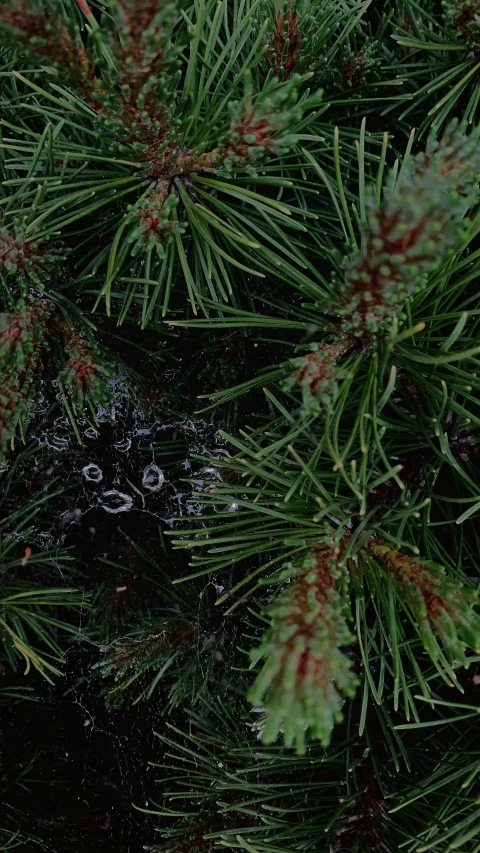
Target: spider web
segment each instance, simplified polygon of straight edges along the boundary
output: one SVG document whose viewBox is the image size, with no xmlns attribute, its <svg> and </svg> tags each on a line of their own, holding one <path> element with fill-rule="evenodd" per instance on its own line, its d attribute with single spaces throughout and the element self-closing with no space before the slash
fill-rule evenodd
<svg viewBox="0 0 480 853">
<path fill-rule="evenodd" d="M 125 535 L 161 557 L 157 528 L 171 528 L 175 518 L 202 514 L 202 504 L 191 501 L 192 483 L 197 492 L 213 479 L 213 468 L 191 459 L 196 453 L 213 460 L 227 455 L 213 418 L 179 417 L 146 406 L 140 397 L 133 395 L 128 373 L 122 373 L 111 382 L 112 402 L 108 408 L 98 408 L 95 425 L 79 419 L 76 425 L 83 444 L 79 444 L 66 415 L 50 412 L 46 401 L 40 408 L 38 424 L 30 436 L 38 446 L 19 469 L 27 494 L 48 490 L 52 496 L 45 510 L 39 511 L 31 538 L 33 547 L 54 550 L 70 546 L 86 580 L 87 591 L 95 593 L 99 561 L 107 561 L 134 569 L 132 551 L 125 544 Z M 107 711 L 97 680 L 91 678 L 91 668 L 98 656 L 98 647 L 85 640 L 82 621 L 67 649 L 65 675 L 51 687 L 36 676 L 33 680 L 38 702 L 17 705 L 7 722 L 7 737 L 16 744 L 12 760 L 20 755 L 30 756 L 39 792 L 34 813 L 25 817 L 28 830 L 42 840 L 43 849 L 55 852 L 89 849 L 119 853 L 136 853 L 156 840 L 155 818 L 132 807 L 148 808 L 163 795 L 154 782 L 155 771 L 147 762 L 159 759 L 160 749 L 153 732 L 162 728 L 165 696 L 161 690 L 137 705 L 125 704 L 120 711 Z M 198 619 L 209 587 L 216 596 L 222 588 L 213 580 L 207 582 L 197 601 Z M 72 583 L 59 563 L 50 584 Z M 128 585 L 118 584 L 113 593 L 120 598 L 128 592 Z M 202 654 L 209 639 L 201 638 Z M 173 721 L 182 724 L 181 710 Z M 222 649 L 215 654 L 230 654 Z"/>
</svg>

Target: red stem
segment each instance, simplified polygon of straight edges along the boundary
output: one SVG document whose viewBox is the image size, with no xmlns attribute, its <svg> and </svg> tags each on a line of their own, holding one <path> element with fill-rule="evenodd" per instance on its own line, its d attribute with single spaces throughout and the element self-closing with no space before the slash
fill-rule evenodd
<svg viewBox="0 0 480 853">
<path fill-rule="evenodd" d="M 87 17 L 91 17 L 93 13 L 92 12 L 87 3 L 86 0 L 76 0 L 81 10 L 85 15 Z"/>
</svg>

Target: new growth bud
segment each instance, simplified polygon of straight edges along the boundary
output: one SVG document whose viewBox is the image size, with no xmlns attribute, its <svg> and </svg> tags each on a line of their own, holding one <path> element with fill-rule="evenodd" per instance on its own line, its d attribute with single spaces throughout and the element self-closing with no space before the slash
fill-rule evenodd
<svg viewBox="0 0 480 853">
<path fill-rule="evenodd" d="M 364 229 L 362 250 L 349 257 L 344 266 L 343 298 L 339 308 L 346 330 L 357 335 L 384 330 L 395 316 L 400 315 L 407 299 L 418 289 L 425 285 L 429 277 L 444 263 L 448 254 L 458 246 L 465 214 L 478 197 L 478 176 L 480 172 L 480 129 L 475 130 L 467 137 L 453 124 L 440 141 L 430 140 L 426 150 L 410 160 L 396 183 L 392 178 L 386 189 L 382 205 L 377 210 L 373 197 L 368 200 L 366 225 Z"/>
<path fill-rule="evenodd" d="M 342 646 L 350 644 L 354 639 L 347 626 L 348 604 L 344 593 L 345 575 L 332 548 L 318 550 L 296 567 L 289 567 L 281 576 L 291 581 L 266 610 L 272 624 L 264 636 L 260 646 L 251 653 L 253 664 L 264 658 L 263 667 L 250 691 L 249 698 L 254 706 L 265 708 L 266 717 L 261 737 L 265 743 L 272 743 L 282 731 L 286 746 L 295 745 L 299 754 L 305 753 L 305 736 L 307 731 L 324 745 L 328 745 L 334 725 L 342 719 L 343 696 L 352 697 L 356 691 L 357 678 L 351 671 L 351 660 L 340 650 Z"/>
</svg>

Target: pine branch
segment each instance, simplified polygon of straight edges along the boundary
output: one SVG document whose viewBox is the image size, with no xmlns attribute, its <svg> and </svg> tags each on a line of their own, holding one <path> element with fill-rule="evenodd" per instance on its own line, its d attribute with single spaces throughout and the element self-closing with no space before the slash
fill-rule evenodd
<svg viewBox="0 0 480 853">
<path fill-rule="evenodd" d="M 334 839 L 330 847 L 330 853 L 349 853 L 356 850 L 363 853 L 392 853 L 392 849 L 389 843 L 384 839 L 384 829 L 388 822 L 388 806 L 378 780 L 375 767 L 370 757 L 366 754 L 355 769 L 356 785 L 358 789 L 355 796 L 351 798 L 342 813 L 335 831 Z"/>
<path fill-rule="evenodd" d="M 105 239 L 99 252 L 92 251 L 83 273 L 91 286 L 91 275 L 102 269 L 104 283 L 98 298 L 105 297 L 107 313 L 112 311 L 112 283 L 122 281 L 123 301 L 113 298 L 121 320 L 141 302 L 140 321 L 142 325 L 167 312 L 175 269 L 181 268 L 193 313 L 203 309 L 204 296 L 226 303 L 233 295 L 232 269 L 260 277 L 273 270 L 284 278 L 298 276 L 302 265 L 299 250 L 292 251 L 280 230 L 290 219 L 292 231 L 305 229 L 291 218 L 292 211 L 308 217 L 306 210 L 274 200 L 268 188 L 291 185 L 283 173 L 287 155 L 296 148 L 320 99 L 320 93 L 304 91 L 310 74 L 294 74 L 282 81 L 275 74 L 261 80 L 257 72 L 265 26 L 259 34 L 252 27 L 253 12 L 247 6 L 232 31 L 226 2 L 223 23 L 213 29 L 210 39 L 215 4 L 210 1 L 190 19 L 170 3 L 124 3 L 98 25 L 93 14 L 88 16 L 90 35 L 81 34 L 76 17 L 58 0 L 41 1 L 24 20 L 14 5 L 3 5 L 4 36 L 49 63 L 67 82 L 52 108 L 49 89 L 53 76 L 40 76 L 41 102 L 45 119 L 63 120 L 57 104 L 70 115 L 61 132 L 51 140 L 53 154 L 37 213 L 28 228 L 41 224 L 39 237 L 61 232 L 84 219 L 84 229 L 92 228 L 91 214 L 108 206 L 114 211 L 114 220 L 97 219 Z M 21 151 L 27 153 L 33 139 L 24 132 L 15 113 L 16 132 L 22 139 Z M 255 174 L 257 166 L 271 161 L 274 173 L 267 180 Z M 189 43 L 191 51 L 184 76 L 180 73 L 180 58 Z M 233 56 L 224 74 L 216 56 Z M 237 182 L 244 173 L 251 177 L 250 186 Z M 218 184 L 207 181 L 209 174 L 223 178 Z M 77 116 L 88 130 L 78 134 Z M 118 205 L 121 196 L 129 196 L 129 205 Z M 84 164 L 77 178 L 77 155 Z M 42 151 L 38 166 L 48 165 Z M 199 92 L 193 114 L 190 104 Z M 31 34 L 42 29 L 41 39 Z"/>
<path fill-rule="evenodd" d="M 402 63 L 406 66 L 406 76 L 412 78 L 411 104 L 404 107 L 401 117 L 411 116 L 415 112 L 419 117 L 418 124 L 422 132 L 428 128 L 439 127 L 456 116 L 469 123 L 475 123 L 478 116 L 479 85 L 478 80 L 478 57 L 475 51 L 477 26 L 475 20 L 477 4 L 453 0 L 444 0 L 444 16 L 432 15 L 430 10 L 422 7 L 415 10 L 408 8 L 408 14 L 399 17 L 393 36 L 400 46 Z M 408 68 L 413 59 L 414 71 L 409 73 Z"/>
<path fill-rule="evenodd" d="M 473 606 L 477 601 L 477 595 L 473 590 L 456 583 L 446 576 L 445 570 L 431 562 L 419 561 L 389 548 L 381 543 L 370 541 L 369 548 L 385 565 L 399 594 L 412 613 L 421 639 L 428 653 L 434 661 L 438 660 L 440 653 L 438 642 L 432 628 L 436 631 L 451 661 L 469 665 L 465 653 L 466 648 L 472 648 L 478 655 L 480 647 L 480 616 L 474 611 Z"/>
<path fill-rule="evenodd" d="M 0 703 L 21 714 L 20 697 L 52 701 L 68 647 L 75 704 L 83 710 L 82 693 L 110 726 L 128 720 L 124 744 L 155 716 L 159 732 L 155 763 L 161 801 L 157 804 L 142 773 L 138 813 L 154 814 L 160 835 L 153 850 L 189 853 L 225 849 L 264 853 L 412 851 L 478 853 L 478 735 L 480 620 L 478 609 L 480 378 L 478 296 L 479 258 L 478 2 L 331 0 L 11 0 L 0 4 L 2 58 L 0 285 L 0 442 L 8 455 L 0 469 L 0 527 L 2 666 L 11 672 Z M 61 457 L 71 482 L 84 483 L 89 515 L 67 529 L 57 525 L 58 506 L 42 491 L 25 500 L 59 451 L 38 442 L 17 457 L 14 441 L 23 438 L 40 399 L 62 407 L 84 447 Z M 9 806 L 0 830 L 1 845 L 63 847 L 63 817 L 31 824 Z M 100 494 L 133 468 L 141 475 L 130 484 L 140 497 L 123 516 L 129 531 L 141 524 L 141 543 L 118 537 L 117 515 L 102 511 Z M 90 620 L 81 622 L 86 651 L 65 641 L 78 635 L 84 595 L 68 578 L 81 572 L 80 556 L 86 556 L 93 603 Z M 172 503 L 179 508 L 173 543 L 182 553 L 178 563 L 150 523 L 171 526 Z M 100 409 L 114 384 L 123 442 L 110 442 L 113 413 Z M 127 351 L 134 354 L 132 372 L 109 383 L 110 366 Z M 80 850 L 103 846 L 93 831 L 67 834 Z M 210 392 L 215 415 L 192 414 L 196 393 Z M 47 438 L 69 422 L 46 411 L 40 429 Z M 103 534 L 96 553 L 81 543 L 85 523 Z M 47 535 L 74 543 L 73 554 L 43 547 Z M 124 798 L 130 772 L 123 749 L 120 784 Z M 256 672 L 247 708 L 247 654 Z M 101 461 L 102 479 L 79 476 Z M 17 687 L 22 668 L 29 670 L 28 690 Z M 111 842 L 122 837 L 112 811 Z M 44 734 L 26 729 L 37 748 Z M 121 337 L 108 316 L 125 325 Z"/>
<path fill-rule="evenodd" d="M 143 697 L 149 699 L 167 671 L 175 664 L 177 675 L 182 656 L 192 656 L 192 646 L 199 641 L 199 625 L 173 618 L 160 620 L 150 626 L 150 632 L 139 630 L 132 636 L 119 638 L 108 645 L 99 648 L 105 657 L 93 667 L 104 679 L 115 682 L 107 695 L 107 700 L 110 707 L 120 706 L 126 692 L 140 679 L 144 682 L 144 676 L 151 671 L 155 671 L 152 681 L 142 689 L 136 701 Z M 172 694 L 177 689 L 173 687 Z"/>
<path fill-rule="evenodd" d="M 0 356 L 2 360 L 0 375 L 0 453 L 4 454 L 19 430 L 24 431 L 27 422 L 34 414 L 42 380 L 44 376 L 46 355 L 52 351 L 56 333 L 60 332 L 63 338 L 68 361 L 57 377 L 58 384 L 67 390 L 75 407 L 80 411 L 88 401 L 95 404 L 104 403 L 109 399 L 110 393 L 106 378 L 111 372 L 100 362 L 97 350 L 64 320 L 54 313 L 54 305 L 51 301 L 32 298 L 28 300 L 20 300 L 17 311 L 0 314 Z"/>
<path fill-rule="evenodd" d="M 51 305 L 44 300 L 31 302 L 28 306 L 25 302 L 20 303 L 19 310 L 8 314 L 0 314 L 0 358 L 2 365 L 0 375 L 0 453 L 4 453 L 8 444 L 13 438 L 19 424 L 25 423 L 30 410 L 37 397 L 43 368 L 42 358 L 46 350 L 46 334 L 47 324 L 52 311 Z"/>
<path fill-rule="evenodd" d="M 345 370 L 337 364 L 347 352 L 354 347 L 356 342 L 354 337 L 346 335 L 333 343 L 313 344 L 312 352 L 305 356 L 301 356 L 291 361 L 291 366 L 296 368 L 295 372 L 283 383 L 286 390 L 298 386 L 302 393 L 302 408 L 307 417 L 318 415 L 323 407 L 327 411 L 332 410 L 333 403 L 337 399 L 341 382 L 345 377 Z"/>
<path fill-rule="evenodd" d="M 23 227 L 15 225 L 0 227 L 0 276 L 2 287 L 1 302 L 11 307 L 20 297 L 26 298 L 29 289 L 33 286 L 40 293 L 49 279 L 59 257 L 54 248 L 27 235 Z"/>
<path fill-rule="evenodd" d="M 65 353 L 68 359 L 67 363 L 59 375 L 57 381 L 68 391 L 75 406 L 81 410 L 87 399 L 96 405 L 105 405 L 110 397 L 110 391 L 106 379 L 112 373 L 101 360 L 98 350 L 93 343 L 82 337 L 78 330 L 70 328 L 66 322 L 61 321 L 56 324 L 61 330 L 65 345 Z"/>
<path fill-rule="evenodd" d="M 55 491 L 42 496 L 34 495 L 23 501 L 16 511 L 11 504 L 18 482 L 15 468 L 1 477 L 0 500 L 0 633 L 3 663 L 15 672 L 21 663 L 25 665 L 24 675 L 38 671 L 47 682 L 52 683 L 52 677 L 62 674 L 58 667 L 65 662 L 65 652 L 62 642 L 66 636 L 78 635 L 78 615 L 86 605 L 85 595 L 66 581 L 60 587 L 58 576 L 67 578 L 71 571 L 72 556 L 65 549 L 41 547 L 36 541 L 32 521 L 39 513 L 41 504 L 55 497 Z M 65 613 L 70 613 L 70 622 L 65 619 Z"/>
<path fill-rule="evenodd" d="M 480 171 L 479 136 L 478 130 L 466 138 L 453 124 L 440 141 L 431 140 L 425 152 L 410 160 L 395 183 L 387 185 L 381 210 L 377 211 L 373 197 L 368 200 L 367 221 L 363 236 L 363 249 L 348 260 L 345 266 L 345 283 L 343 287 L 343 303 L 340 312 L 344 319 L 344 329 L 359 335 L 384 329 L 399 312 L 408 297 L 425 284 L 441 265 L 448 261 L 448 252 L 460 244 L 464 216 L 478 198 L 478 175 Z"/>
<path fill-rule="evenodd" d="M 445 11 L 445 15 L 447 22 L 454 27 L 457 35 L 464 38 L 474 46 L 479 44 L 480 38 L 480 5 L 477 0 L 450 0 L 446 0 L 443 4 Z"/>
<path fill-rule="evenodd" d="M 266 720 L 262 730 L 262 739 L 269 744 L 283 731 L 285 744 L 289 746 L 295 745 L 299 754 L 305 753 L 305 732 L 308 731 L 324 745 L 328 744 L 334 723 L 341 720 L 342 695 L 352 697 L 358 682 L 350 670 L 351 662 L 339 648 L 354 641 L 345 622 L 347 606 L 342 597 L 343 576 L 337 565 L 338 559 L 333 549 L 317 550 L 298 566 L 287 568 L 281 577 L 293 583 L 269 605 L 266 612 L 273 626 L 267 631 L 260 646 L 251 653 L 253 664 L 265 657 L 265 663 L 249 693 L 249 699 L 255 707 L 265 704 Z"/>
</svg>

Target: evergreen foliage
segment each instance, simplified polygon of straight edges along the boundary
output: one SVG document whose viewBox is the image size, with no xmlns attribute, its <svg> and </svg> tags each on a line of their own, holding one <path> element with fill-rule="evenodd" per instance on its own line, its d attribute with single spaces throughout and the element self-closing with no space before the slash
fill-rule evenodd
<svg viewBox="0 0 480 853">
<path fill-rule="evenodd" d="M 263 853 L 428 853 L 480 853 L 479 773 L 480 769 L 479 450 L 480 4 L 466 0 L 401 0 L 379 4 L 363 0 L 6 0 L 0 3 L 0 644 L 1 779 L 0 850 L 203 852 L 226 849 Z M 113 730 L 113 756 L 84 745 Z M 33 706 L 41 719 L 58 709 L 56 722 L 30 727 Z M 79 786 L 86 788 L 84 816 L 78 809 Z M 48 799 L 54 782 L 59 804 Z"/>
<path fill-rule="evenodd" d="M 342 611 L 346 609 L 339 583 L 341 575 L 336 566 L 335 553 L 327 550 L 312 553 L 297 569 L 288 568 L 280 574 L 280 580 L 293 581 L 268 608 L 267 615 L 273 624 L 262 639 L 262 644 L 251 652 L 253 664 L 265 657 L 265 663 L 250 691 L 250 702 L 261 707 L 263 696 L 267 716 L 262 735 L 263 740 L 269 744 L 282 729 L 286 745 L 296 744 L 300 754 L 305 752 L 304 731 L 309 728 L 313 736 L 328 746 L 334 722 L 341 721 L 342 695 L 353 697 L 357 681 L 350 671 L 351 663 L 339 647 L 352 643 L 354 637 L 349 633 Z"/>
</svg>

